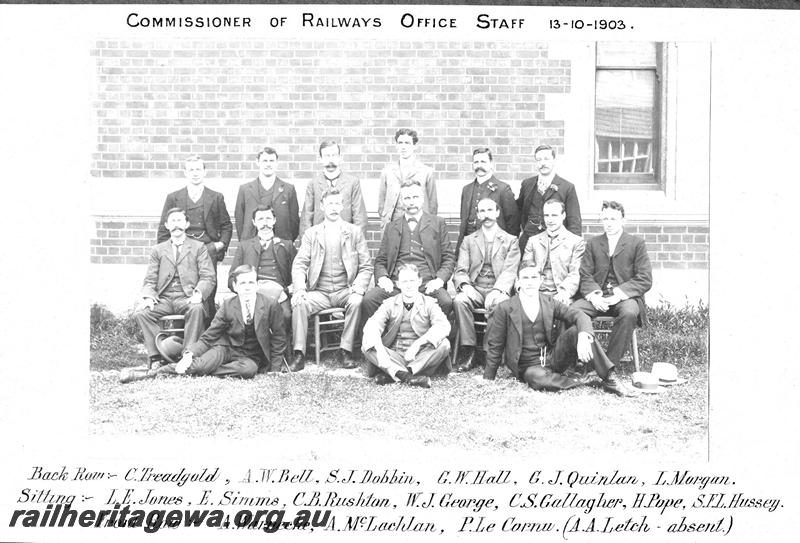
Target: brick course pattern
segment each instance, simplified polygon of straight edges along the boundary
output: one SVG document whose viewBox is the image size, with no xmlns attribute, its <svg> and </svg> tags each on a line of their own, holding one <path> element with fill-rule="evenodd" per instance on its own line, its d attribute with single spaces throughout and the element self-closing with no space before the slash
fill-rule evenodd
<svg viewBox="0 0 800 543">
<path fill-rule="evenodd" d="M 206 40 L 98 40 L 91 52 L 96 64 L 97 89 L 92 103 L 98 135 L 92 159 L 91 175 L 111 181 L 115 178 L 173 178 L 182 167 L 181 157 L 200 153 L 219 177 L 246 180 L 253 176 L 254 151 L 268 144 L 279 150 L 283 172 L 305 172 L 318 170 L 316 149 L 323 139 L 340 140 L 347 157 L 347 171 L 362 178 L 375 178 L 394 153 L 393 134 L 398 127 L 415 127 L 424 143 L 424 161 L 436 170 L 440 179 L 462 178 L 466 159 L 474 146 L 488 143 L 499 158 L 498 174 L 519 177 L 529 169 L 531 148 L 547 142 L 563 153 L 564 123 L 560 120 L 545 120 L 545 96 L 570 92 L 571 61 L 549 58 L 547 43 L 465 42 Z"/>
<path fill-rule="evenodd" d="M 671 224 L 663 226 L 648 224 L 627 223 L 625 227 L 627 232 L 645 238 L 649 255 L 654 269 L 709 269 L 709 226 Z M 116 217 L 95 217 L 96 237 L 90 240 L 91 248 L 91 264 L 147 264 L 151 248 L 155 243 L 158 221 L 156 217 L 150 220 L 134 219 L 129 220 Z M 374 258 L 379 248 L 381 234 L 379 230 L 377 216 L 371 216 L 367 233 L 371 253 Z M 457 238 L 459 221 L 457 216 L 445 216 L 454 246 Z M 603 233 L 599 223 L 584 223 L 584 239 Z M 238 243 L 234 236 L 223 264 L 230 264 Z"/>
</svg>

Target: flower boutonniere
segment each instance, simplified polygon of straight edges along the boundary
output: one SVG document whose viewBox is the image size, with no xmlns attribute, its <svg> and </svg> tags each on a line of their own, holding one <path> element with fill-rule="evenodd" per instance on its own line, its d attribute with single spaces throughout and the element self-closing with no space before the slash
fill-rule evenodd
<svg viewBox="0 0 800 543">
<path fill-rule="evenodd" d="M 278 244 L 281 243 L 281 239 L 279 237 L 275 236 L 271 239 L 273 239 L 274 243 Z"/>
<path fill-rule="evenodd" d="M 284 191 L 284 187 L 285 186 L 281 185 L 278 190 L 279 193 Z"/>
<path fill-rule="evenodd" d="M 550 188 L 554 191 L 558 192 L 558 186 L 554 185 L 556 184 L 551 183 L 549 187 Z"/>
<path fill-rule="evenodd" d="M 347 241 L 349 241 L 351 237 L 351 232 L 346 230 L 342 232 L 343 239 Z"/>
<path fill-rule="evenodd" d="M 497 184 L 493 182 L 489 182 L 487 186 L 487 187 L 490 192 L 494 192 L 497 190 L 498 186 Z"/>
</svg>

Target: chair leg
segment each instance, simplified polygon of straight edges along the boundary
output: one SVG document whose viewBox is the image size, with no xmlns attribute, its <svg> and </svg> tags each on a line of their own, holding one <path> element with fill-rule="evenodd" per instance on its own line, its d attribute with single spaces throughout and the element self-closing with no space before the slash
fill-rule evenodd
<svg viewBox="0 0 800 543">
<path fill-rule="evenodd" d="M 316 364 L 319 365 L 320 363 L 321 340 L 320 327 L 320 320 L 318 315 L 314 315 L 314 323 L 315 345 L 315 356 Z"/>
<path fill-rule="evenodd" d="M 460 331 L 457 329 L 452 350 L 452 357 L 451 362 L 454 367 L 457 362 L 460 342 Z"/>
<path fill-rule="evenodd" d="M 638 372 L 640 371 L 640 362 L 638 348 L 638 342 L 636 330 L 634 328 L 631 340 L 631 347 L 632 355 L 635 371 Z"/>
</svg>

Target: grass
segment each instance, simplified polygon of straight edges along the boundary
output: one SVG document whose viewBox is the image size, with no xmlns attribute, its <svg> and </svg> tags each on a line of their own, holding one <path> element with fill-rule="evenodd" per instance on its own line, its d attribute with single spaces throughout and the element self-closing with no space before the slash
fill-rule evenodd
<svg viewBox="0 0 800 543">
<path fill-rule="evenodd" d="M 704 459 L 706 455 L 707 414 L 707 351 L 708 307 L 661 307 L 650 312 L 652 327 L 639 332 L 640 353 L 646 370 L 653 361 L 674 362 L 688 382 L 659 394 L 623 400 L 590 386 L 556 394 L 533 391 L 511 377 L 504 368 L 493 383 L 481 380 L 480 370 L 435 379 L 431 390 L 422 390 L 399 385 L 377 386 L 359 370 L 333 369 L 330 357 L 324 357 L 320 366 L 311 363 L 300 373 L 259 375 L 249 381 L 202 378 L 166 378 L 123 385 L 118 382 L 118 368 L 143 364 L 147 360 L 131 316 L 115 317 L 99 308 L 92 309 L 90 377 L 91 428 L 94 434 L 176 434 L 195 437 L 214 435 L 241 439 L 263 434 L 286 436 L 326 436 L 332 439 L 369 437 L 381 440 L 407 440 L 411 446 L 436 446 L 496 453 L 552 454 L 555 449 L 579 456 L 596 451 L 641 454 L 661 459 Z M 623 373 L 633 371 L 629 364 L 623 364 Z"/>
</svg>

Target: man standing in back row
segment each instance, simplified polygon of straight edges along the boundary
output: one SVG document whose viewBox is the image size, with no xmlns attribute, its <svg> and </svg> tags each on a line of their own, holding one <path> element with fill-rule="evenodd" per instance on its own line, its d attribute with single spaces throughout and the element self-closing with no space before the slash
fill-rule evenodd
<svg viewBox="0 0 800 543">
<path fill-rule="evenodd" d="M 294 186 L 278 178 L 276 174 L 277 168 L 278 154 L 276 150 L 270 147 L 265 147 L 257 154 L 257 162 L 259 170 L 258 178 L 240 186 L 235 209 L 235 221 L 239 242 L 255 237 L 258 232 L 252 220 L 255 210 L 261 206 L 272 208 L 275 220 L 274 235 L 285 240 L 293 241 L 298 237 L 299 223 L 298 202 Z"/>
<path fill-rule="evenodd" d="M 549 200 L 559 200 L 564 204 L 566 216 L 564 224 L 567 230 L 578 236 L 582 236 L 582 224 L 580 207 L 574 185 L 555 174 L 555 162 L 556 154 L 555 149 L 548 145 L 541 145 L 535 149 L 534 154 L 538 175 L 523 180 L 517 201 L 520 217 L 520 250 L 524 252 L 528 239 L 547 230 L 544 222 L 543 205 Z"/>
<path fill-rule="evenodd" d="M 342 202 L 341 219 L 360 228 L 366 239 L 367 214 L 361 190 L 359 179 L 342 171 L 341 166 L 343 160 L 340 148 L 337 142 L 330 140 L 322 142 L 319 148 L 320 161 L 323 168 L 322 172 L 316 173 L 307 185 L 300 222 L 300 236 L 311 226 L 322 223 L 325 217 L 321 201 L 323 194 L 330 190 L 336 190 L 341 194 Z"/>
</svg>

